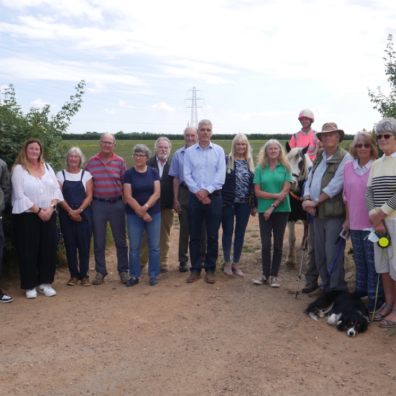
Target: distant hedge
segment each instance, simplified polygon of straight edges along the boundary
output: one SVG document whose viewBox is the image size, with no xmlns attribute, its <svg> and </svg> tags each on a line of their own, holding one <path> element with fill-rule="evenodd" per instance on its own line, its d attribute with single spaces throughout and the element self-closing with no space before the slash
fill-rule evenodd
<svg viewBox="0 0 396 396">
<path fill-rule="evenodd" d="M 171 140 L 179 140 L 183 139 L 183 134 L 166 134 L 146 132 L 135 132 L 125 133 L 121 131 L 115 133 L 116 140 L 154 140 L 161 136 L 167 136 Z M 62 134 L 62 138 L 65 140 L 98 140 L 101 134 L 102 133 L 96 132 L 87 132 L 82 134 L 66 133 Z M 282 134 L 260 133 L 252 133 L 247 135 L 251 140 L 255 140 L 261 139 L 266 140 L 270 139 L 287 140 L 293 135 L 289 134 Z M 225 140 L 232 140 L 235 134 L 215 134 L 216 139 Z M 345 140 L 352 140 L 355 135 L 345 135 Z"/>
</svg>

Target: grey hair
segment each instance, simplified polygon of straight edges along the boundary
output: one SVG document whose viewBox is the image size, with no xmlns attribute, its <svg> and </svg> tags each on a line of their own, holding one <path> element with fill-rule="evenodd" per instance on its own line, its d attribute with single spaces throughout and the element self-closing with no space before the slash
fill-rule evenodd
<svg viewBox="0 0 396 396">
<path fill-rule="evenodd" d="M 387 117 L 389 118 L 384 118 L 377 123 L 375 127 L 375 131 L 377 135 L 382 133 L 389 132 L 396 136 L 396 120 L 395 118 Z"/>
<path fill-rule="evenodd" d="M 199 128 L 203 125 L 210 125 L 212 128 L 212 122 L 210 120 L 206 119 L 203 119 L 199 121 L 198 125 L 198 129 L 201 129 Z"/>
<path fill-rule="evenodd" d="M 197 129 L 198 128 L 189 126 L 185 128 L 183 134 L 184 132 L 184 136 L 189 130 L 193 130 L 196 134 L 197 133 Z"/>
<path fill-rule="evenodd" d="M 113 139 L 113 144 L 116 141 L 115 136 L 112 134 L 108 132 L 104 132 L 106 133 L 102 133 L 100 136 L 100 141 L 102 141 L 104 137 L 109 136 Z"/>
<path fill-rule="evenodd" d="M 150 155 L 150 151 L 148 147 L 144 144 L 137 144 L 133 147 L 132 151 L 132 155 L 134 155 L 138 153 L 142 153 L 146 155 L 149 159 Z"/>
<path fill-rule="evenodd" d="M 77 154 L 80 158 L 80 162 L 79 166 L 81 167 L 82 165 L 85 161 L 85 157 L 80 148 L 76 146 L 75 147 L 71 147 L 68 151 L 66 157 L 66 163 L 68 166 L 68 158 L 70 154 Z"/>
<path fill-rule="evenodd" d="M 157 146 L 161 141 L 165 141 L 169 144 L 169 148 L 171 151 L 172 145 L 172 144 L 169 138 L 165 137 L 166 136 L 161 136 L 156 139 L 154 147 L 157 148 Z"/>
</svg>

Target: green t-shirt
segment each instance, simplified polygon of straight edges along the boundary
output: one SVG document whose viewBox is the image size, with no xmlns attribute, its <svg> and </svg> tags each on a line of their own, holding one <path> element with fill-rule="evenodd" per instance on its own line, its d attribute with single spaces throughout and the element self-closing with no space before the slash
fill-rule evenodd
<svg viewBox="0 0 396 396">
<path fill-rule="evenodd" d="M 292 182 L 292 177 L 291 173 L 280 163 L 279 162 L 273 171 L 268 165 L 264 169 L 260 164 L 256 168 L 253 183 L 259 185 L 262 191 L 270 193 L 279 193 L 282 191 L 285 182 Z M 264 213 L 268 209 L 275 200 L 276 199 L 271 199 L 257 198 L 258 202 L 258 213 Z M 274 212 L 291 212 L 289 196 L 287 196 L 275 210 L 274 208 Z"/>
</svg>

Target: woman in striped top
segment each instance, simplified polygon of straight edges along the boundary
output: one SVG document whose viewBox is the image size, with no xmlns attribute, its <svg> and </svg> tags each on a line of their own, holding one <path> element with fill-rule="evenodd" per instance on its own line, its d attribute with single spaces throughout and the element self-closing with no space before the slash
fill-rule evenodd
<svg viewBox="0 0 396 396">
<path fill-rule="evenodd" d="M 373 163 L 369 174 L 367 194 L 367 204 L 369 211 L 369 218 L 378 234 L 389 234 L 391 241 L 390 246 L 385 248 L 380 247 L 376 242 L 374 245 L 375 263 L 376 271 L 382 275 L 385 298 L 385 303 L 379 310 L 374 319 L 380 321 L 380 327 L 389 328 L 396 327 L 396 119 L 392 118 L 385 118 L 376 125 L 376 133 L 379 146 L 384 155 Z"/>
</svg>

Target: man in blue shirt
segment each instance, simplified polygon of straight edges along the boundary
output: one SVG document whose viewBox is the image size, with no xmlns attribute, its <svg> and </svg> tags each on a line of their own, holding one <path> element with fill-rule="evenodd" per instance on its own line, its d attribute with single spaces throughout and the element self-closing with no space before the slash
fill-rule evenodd
<svg viewBox="0 0 396 396">
<path fill-rule="evenodd" d="M 222 212 L 222 203 L 221 190 L 225 180 L 225 174 L 226 170 L 224 150 L 218 145 L 211 142 L 212 133 L 212 123 L 208 120 L 201 120 L 198 125 L 198 142 L 187 149 L 184 155 L 184 161 L 183 178 L 190 192 L 189 205 L 190 249 L 191 271 L 186 283 L 192 283 L 200 279 L 201 263 L 200 247 L 202 235 L 201 231 L 203 222 L 206 224 L 207 238 L 207 251 L 205 259 L 204 266 L 206 272 L 205 281 L 211 284 L 215 283 L 214 273 L 216 268 L 216 263 L 218 255 L 218 232 L 221 220 Z"/>
</svg>

